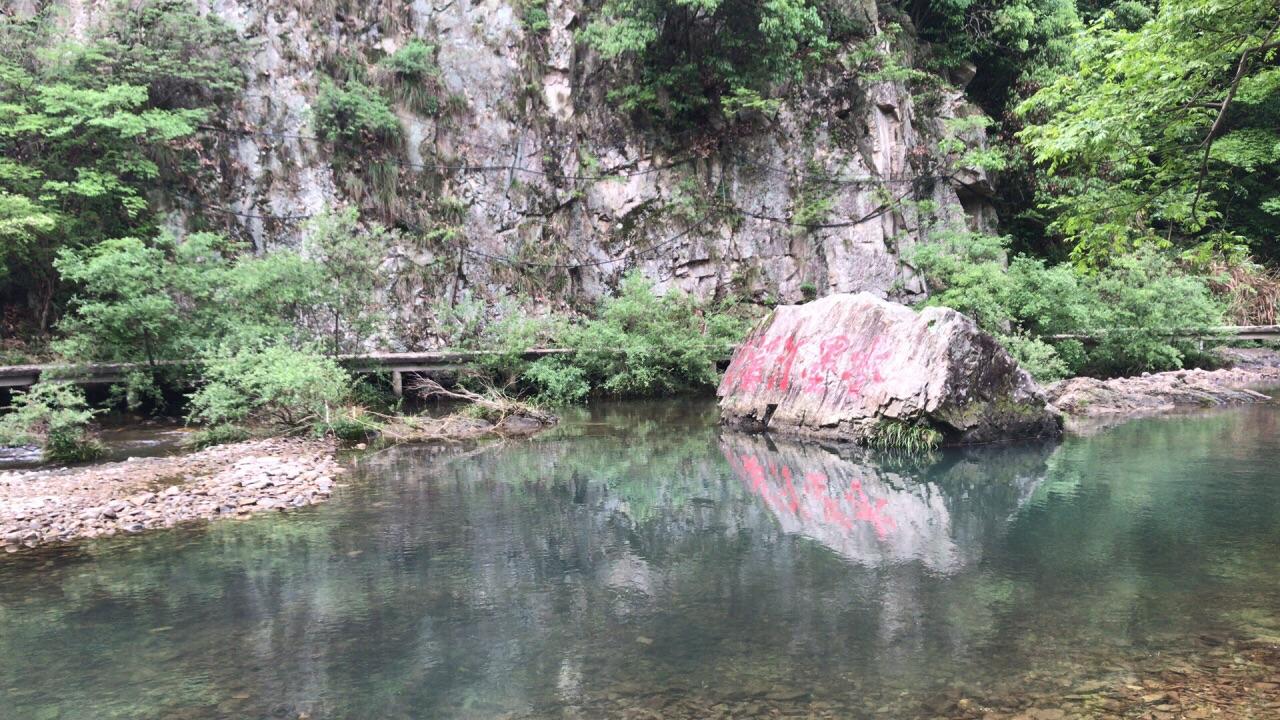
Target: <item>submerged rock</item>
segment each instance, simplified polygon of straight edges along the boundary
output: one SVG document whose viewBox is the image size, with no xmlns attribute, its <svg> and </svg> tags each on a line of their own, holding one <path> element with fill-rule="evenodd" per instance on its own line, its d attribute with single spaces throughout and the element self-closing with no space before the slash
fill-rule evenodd
<svg viewBox="0 0 1280 720">
<path fill-rule="evenodd" d="M 918 313 L 907 307 L 862 293 L 832 295 L 805 305 L 779 307 L 754 329 L 735 353 L 718 390 L 722 421 L 734 427 L 857 442 L 872 442 L 894 427 L 900 432 L 935 431 L 946 444 L 982 443 L 1006 439 L 1056 435 L 1062 430 L 1058 416 L 1047 407 L 1044 392 L 997 341 L 964 315 L 946 308 L 928 308 Z"/>
</svg>

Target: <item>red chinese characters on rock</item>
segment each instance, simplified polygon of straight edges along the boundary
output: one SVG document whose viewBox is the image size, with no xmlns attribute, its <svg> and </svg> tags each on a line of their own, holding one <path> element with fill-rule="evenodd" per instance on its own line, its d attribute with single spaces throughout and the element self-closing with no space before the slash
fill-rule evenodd
<svg viewBox="0 0 1280 720">
<path fill-rule="evenodd" d="M 725 386 L 741 392 L 751 393 L 761 389 L 787 391 L 795 381 L 803 393 L 814 394 L 838 390 L 847 395 L 859 395 L 868 383 L 884 381 L 880 369 L 891 353 L 889 348 L 883 347 L 880 338 L 875 338 L 866 350 L 851 350 L 852 341 L 848 335 L 840 334 L 817 340 L 793 336 L 751 339 L 740 348 L 725 376 Z"/>
</svg>

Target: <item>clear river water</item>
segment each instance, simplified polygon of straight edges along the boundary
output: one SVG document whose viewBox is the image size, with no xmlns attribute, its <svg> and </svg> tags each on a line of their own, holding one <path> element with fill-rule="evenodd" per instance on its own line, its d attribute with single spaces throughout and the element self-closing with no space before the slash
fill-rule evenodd
<svg viewBox="0 0 1280 720">
<path fill-rule="evenodd" d="M 1058 443 L 942 451 L 925 458 L 855 454 L 719 431 L 710 401 L 595 405 L 537 438 L 444 452 L 424 447 L 399 447 L 364 456 L 331 503 L 292 513 L 100 541 L 33 555 L 0 556 L 0 719 L 705 717 L 735 706 L 743 713 L 902 718 L 931 717 L 936 697 L 1070 687 L 1090 678 L 1121 676 L 1137 663 L 1203 636 L 1280 636 L 1280 407 L 1265 406 L 1141 420 Z"/>
</svg>

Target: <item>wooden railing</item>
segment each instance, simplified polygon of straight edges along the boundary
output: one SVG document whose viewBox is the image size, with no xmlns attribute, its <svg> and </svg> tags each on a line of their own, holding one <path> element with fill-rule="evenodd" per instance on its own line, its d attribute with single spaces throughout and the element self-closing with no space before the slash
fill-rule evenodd
<svg viewBox="0 0 1280 720">
<path fill-rule="evenodd" d="M 352 372 L 361 374 L 390 373 L 393 387 L 398 391 L 401 387 L 403 373 L 434 375 L 456 372 L 470 366 L 478 359 L 499 354 L 495 351 L 430 351 L 426 352 L 382 353 L 339 355 L 338 360 Z M 109 384 L 123 381 L 130 372 L 149 367 L 143 363 L 99 363 L 75 364 L 55 363 L 7 366 L 0 366 L 0 388 L 29 386 L 44 378 L 86 385 Z M 1226 326 L 1169 332 L 1169 336 L 1201 339 L 1228 338 L 1239 340 L 1280 340 L 1280 325 Z M 524 352 L 525 360 L 574 352 L 564 348 L 535 348 Z M 1096 342 L 1102 334 L 1084 333 L 1048 336 L 1050 340 L 1078 339 L 1087 342 Z M 158 365 L 171 367 L 192 366 L 196 361 L 163 361 Z"/>
<path fill-rule="evenodd" d="M 399 388 L 402 373 L 440 374 L 458 371 L 472 364 L 478 359 L 499 354 L 494 351 L 435 351 L 425 352 L 353 354 L 338 356 L 339 362 L 352 372 L 360 374 L 391 373 L 393 387 Z M 84 385 L 110 384 L 123 381 L 130 372 L 147 369 L 149 365 L 145 363 L 94 363 L 78 364 L 52 363 L 8 366 L 0 366 L 0 387 L 26 387 L 34 384 L 42 378 Z M 569 353 L 573 351 L 557 348 L 536 348 L 524 352 L 524 358 L 531 360 L 546 356 Z M 186 367 L 195 365 L 197 361 L 163 361 L 156 364 L 163 367 Z"/>
</svg>

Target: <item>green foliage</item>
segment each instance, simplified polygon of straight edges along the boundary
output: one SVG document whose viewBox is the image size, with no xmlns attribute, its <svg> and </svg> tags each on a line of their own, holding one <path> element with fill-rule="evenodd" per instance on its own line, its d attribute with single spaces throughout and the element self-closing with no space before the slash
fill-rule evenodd
<svg viewBox="0 0 1280 720">
<path fill-rule="evenodd" d="M 358 405 L 340 409 L 326 420 L 313 423 L 311 430 L 314 435 L 321 437 L 332 437 L 343 443 L 350 445 L 369 441 L 377 437 L 382 428 L 382 423 Z"/>
<path fill-rule="evenodd" d="M 353 351 L 373 332 L 377 321 L 378 264 L 389 241 L 385 231 L 377 226 L 362 228 L 354 211 L 320 215 L 308 226 L 301 250 L 280 249 L 258 257 L 244 246 L 210 233 L 193 233 L 180 243 L 165 235 L 149 242 L 133 238 L 112 239 L 82 250 L 63 249 L 54 265 L 75 290 L 68 313 L 59 327 L 65 337 L 56 347 L 66 355 L 84 360 L 161 362 L 188 358 L 224 344 L 246 345 L 263 338 L 290 338 L 295 345 L 322 340 L 333 353 Z"/>
<path fill-rule="evenodd" d="M 1106 268 L 1087 272 L 1067 264 L 1050 265 L 1041 260 L 1019 255 L 1005 263 L 1005 239 L 968 232 L 949 232 L 918 248 L 912 260 L 926 277 L 932 292 L 927 304 L 950 307 L 972 317 L 984 329 L 997 336 L 1030 372 L 1045 381 L 1073 374 L 1121 374 L 1179 368 L 1196 351 L 1194 341 L 1172 337 L 1171 330 L 1200 329 L 1221 324 L 1223 308 L 1212 296 L 1207 279 L 1185 271 L 1166 255 L 1149 250 L 1116 257 Z M 1097 341 L 1086 346 L 1082 338 L 1051 338 L 1056 335 L 1089 336 Z"/>
<path fill-rule="evenodd" d="M 413 38 L 397 51 L 379 61 L 376 68 L 382 83 L 392 94 L 395 99 L 416 112 L 428 115 L 436 115 L 440 110 L 439 69 L 435 61 L 436 46 Z"/>
<path fill-rule="evenodd" d="M 482 356 L 478 364 L 485 373 L 498 379 L 500 386 L 510 385 L 525 370 L 529 363 L 523 358 L 527 350 L 537 347 L 554 336 L 557 319 L 530 317 L 522 314 L 518 307 L 512 307 L 496 322 L 486 327 L 477 345 L 480 349 L 494 354 Z"/>
<path fill-rule="evenodd" d="M 103 24 L 92 29 L 81 44 L 48 34 L 55 25 L 46 12 L 26 21 L 0 16 L 0 179 L 0 295 L 25 301 L 33 309 L 41 330 L 57 314 L 60 286 L 53 264 L 62 249 L 87 249 L 108 238 L 150 236 L 155 228 L 146 193 L 168 183 L 184 180 L 197 171 L 192 136 L 214 107 L 243 85 L 242 75 L 233 63 L 240 45 L 234 33 L 215 18 L 197 13 L 191 3 L 178 0 L 146 0 L 115 4 Z"/>
<path fill-rule="evenodd" d="M 194 433 L 190 442 L 191 446 L 197 448 L 205 448 L 217 445 L 241 442 L 250 438 L 251 434 L 247 429 L 239 425 L 223 424 L 204 428 Z"/>
<path fill-rule="evenodd" d="M 534 391 L 539 403 L 562 404 L 583 401 L 593 392 L 614 397 L 652 397 L 716 386 L 719 379 L 716 363 L 728 355 L 734 343 L 746 332 L 746 322 L 721 307 L 700 306 L 693 298 L 677 291 L 656 295 L 650 282 L 637 273 L 624 278 L 618 294 L 603 301 L 595 318 L 576 324 L 563 321 L 543 323 L 543 331 L 550 327 L 557 345 L 573 351 L 563 356 L 545 357 L 520 370 L 520 380 Z"/>
<path fill-rule="evenodd" d="M 807 232 L 807 226 L 818 225 L 826 222 L 834 206 L 833 190 L 829 176 L 819 164 L 810 161 L 807 168 L 805 179 L 800 188 L 800 195 L 795 202 L 792 218 L 796 232 Z"/>
<path fill-rule="evenodd" d="M 293 428 L 308 424 L 328 423 L 347 400 L 353 383 L 351 376 L 332 359 L 307 350 L 298 350 L 281 343 L 263 343 L 234 350 L 220 349 L 206 354 L 203 359 L 203 385 L 190 396 L 188 419 L 215 427 L 255 422 L 283 428 Z"/>
<path fill-rule="evenodd" d="M 108 406 L 123 406 L 130 411 L 136 412 L 146 407 L 156 409 L 163 408 L 164 404 L 163 392 L 157 382 L 155 373 L 135 370 L 126 374 L 124 381 L 111 386 L 109 395 Z"/>
<path fill-rule="evenodd" d="M 887 450 L 902 450 L 912 454 L 936 449 L 943 441 L 943 435 L 937 430 L 926 425 L 906 422 L 901 420 L 880 417 L 863 442 L 870 447 Z"/>
<path fill-rule="evenodd" d="M 992 111 L 1002 109 L 1010 90 L 1020 83 L 1039 83 L 1070 57 L 1073 38 L 1081 25 L 1075 0 L 935 0 L 924 2 L 902 0 L 898 4 L 906 7 L 920 36 L 931 43 L 932 64 L 940 69 L 955 68 L 966 62 L 973 62 L 980 70 L 971 91 Z"/>
<path fill-rule="evenodd" d="M 174 345 L 184 338 L 176 299 L 167 291 L 170 283 L 166 248 L 147 244 L 133 237 L 107 240 L 78 252 L 65 247 L 54 264 L 64 279 L 79 286 L 80 291 L 62 328 L 69 338 L 61 347 L 71 357 L 117 359 L 116 353 L 122 349 L 136 350 L 137 356 L 154 364 L 157 359 L 183 357 L 190 349 Z"/>
<path fill-rule="evenodd" d="M 379 317 L 371 310 L 377 305 L 377 292 L 383 281 L 379 265 L 390 242 L 389 233 L 379 225 L 361 226 L 359 215 L 353 208 L 342 211 L 322 214 L 310 222 L 299 258 L 311 275 L 300 274 L 297 289 L 306 296 L 296 305 L 304 325 L 313 328 L 317 337 L 327 335 L 331 352 L 353 352 L 375 331 Z"/>
<path fill-rule="evenodd" d="M 398 143 L 402 133 L 400 124 L 386 99 L 377 91 L 358 79 L 350 79 L 340 85 L 325 79 L 312 105 L 312 122 L 317 135 L 334 145 L 340 152 L 355 156 L 362 149 L 381 149 Z"/>
<path fill-rule="evenodd" d="M 1280 175 L 1280 132 L 1274 119 L 1280 111 L 1280 45 L 1276 45 L 1280 8 L 1273 0 L 1162 0 L 1146 23 L 1126 3 L 1101 13 L 1075 43 L 1070 64 L 1019 108 L 1029 125 L 1019 134 L 1051 181 L 1043 184 L 1040 202 L 1052 232 L 1071 241 L 1077 261 L 1100 266 L 1116 253 L 1137 245 L 1186 246 L 1203 243 L 1230 249 L 1243 244 L 1267 259 L 1279 256 L 1280 216 L 1273 211 Z"/>
<path fill-rule="evenodd" d="M 16 395 L 8 413 L 0 418 L 0 445 L 36 445 L 41 446 L 45 460 L 55 462 L 79 462 L 91 460 L 101 455 L 103 448 L 89 432 L 89 425 L 96 413 L 89 407 L 82 390 L 71 384 L 52 382 L 38 383 L 25 392 Z"/>
<path fill-rule="evenodd" d="M 817 6 L 805 0 L 699 0 L 693 3 L 676 0 L 607 0 L 580 36 L 614 65 L 619 74 L 609 97 L 625 111 L 632 112 L 649 121 L 679 132 L 713 119 L 746 111 L 773 112 L 778 107 L 773 97 L 782 83 L 799 79 L 832 49 L 833 43 Z"/>
<path fill-rule="evenodd" d="M 536 389 L 535 402 L 550 406 L 563 406 L 584 402 L 591 393 L 592 385 L 586 369 L 567 359 L 555 357 L 543 357 L 531 364 L 523 371 L 522 380 L 530 386 Z"/>
<path fill-rule="evenodd" d="M 96 38 L 97 42 L 77 58 L 84 72 L 99 72 L 105 65 L 110 67 L 114 82 L 147 87 L 149 103 L 159 108 L 183 108 L 212 106 L 233 96 L 244 84 L 243 74 L 236 65 L 236 52 L 244 45 L 233 29 L 214 16 L 197 10 L 190 0 L 147 0 L 128 2 L 118 1 Z"/>
<path fill-rule="evenodd" d="M 520 12 L 520 23 L 527 33 L 536 35 L 545 33 L 550 30 L 550 20 L 545 0 L 525 0 L 518 4 Z"/>
</svg>

